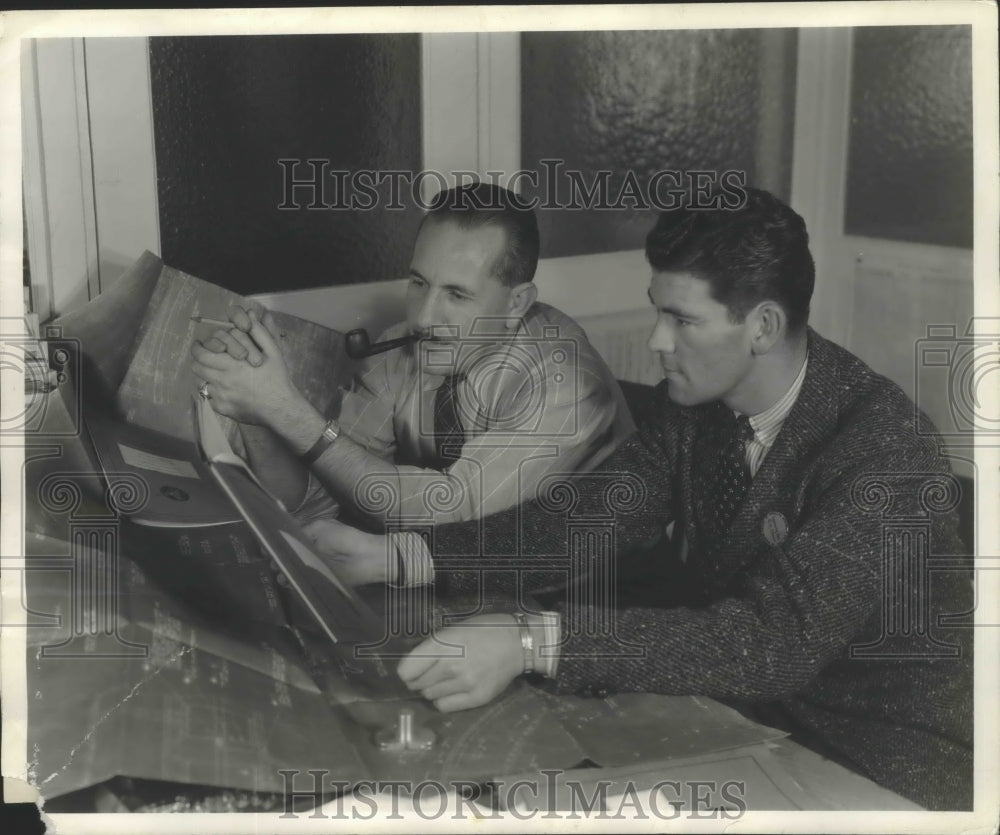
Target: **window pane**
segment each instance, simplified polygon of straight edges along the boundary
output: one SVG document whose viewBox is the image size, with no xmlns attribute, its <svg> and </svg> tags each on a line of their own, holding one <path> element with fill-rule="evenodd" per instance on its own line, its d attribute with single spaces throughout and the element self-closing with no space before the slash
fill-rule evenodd
<svg viewBox="0 0 1000 835">
<path fill-rule="evenodd" d="M 301 208 L 280 210 L 286 178 L 278 159 L 329 159 L 329 169 L 420 170 L 421 157 L 420 36 L 408 35 L 345 35 L 151 38 L 150 51 L 162 249 L 166 263 L 244 294 L 396 278 L 405 272 L 419 215 L 416 207 L 395 211 L 380 207 L 367 211 L 305 209 L 313 201 L 310 188 L 298 188 L 292 196 Z M 337 203 L 335 178 L 327 175 L 321 202 Z M 291 171 L 299 179 L 311 178 L 311 169 L 304 164 Z"/>
<path fill-rule="evenodd" d="M 854 32 L 850 134 L 845 216 L 845 229 L 849 234 L 972 248 L 972 107 L 971 26 L 936 26 L 932 27 L 864 27 Z"/>
<path fill-rule="evenodd" d="M 716 30 L 698 31 L 525 33 L 522 37 L 522 166 L 540 173 L 539 199 L 553 198 L 546 186 L 543 159 L 562 159 L 566 170 L 578 170 L 586 187 L 594 183 L 600 171 L 608 170 L 609 203 L 615 204 L 630 170 L 645 190 L 658 170 L 712 172 L 713 178 L 727 170 L 745 171 L 747 184 L 768 188 L 787 200 L 790 188 L 797 38 L 795 30 Z M 651 210 L 635 209 L 610 211 L 591 208 L 583 211 L 539 211 L 544 257 L 641 248 L 653 220 Z M 667 203 L 672 180 L 660 179 L 660 201 Z M 557 201 L 567 202 L 570 188 L 563 173 Z"/>
</svg>

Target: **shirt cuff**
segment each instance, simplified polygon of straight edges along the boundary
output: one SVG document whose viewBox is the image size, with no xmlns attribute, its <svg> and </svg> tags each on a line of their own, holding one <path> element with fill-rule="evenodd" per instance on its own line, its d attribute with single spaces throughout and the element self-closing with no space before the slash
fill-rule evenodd
<svg viewBox="0 0 1000 835">
<path fill-rule="evenodd" d="M 535 648 L 535 672 L 547 678 L 554 678 L 558 667 L 560 636 L 560 615 L 556 612 L 544 611 L 529 616 L 528 620 L 533 632 Z"/>
<path fill-rule="evenodd" d="M 395 553 L 398 568 L 396 581 L 393 585 L 401 587 L 411 587 L 432 584 L 434 576 L 434 567 L 430 552 L 424 539 L 414 532 L 390 532 L 388 536 L 391 549 L 390 554 Z"/>
</svg>

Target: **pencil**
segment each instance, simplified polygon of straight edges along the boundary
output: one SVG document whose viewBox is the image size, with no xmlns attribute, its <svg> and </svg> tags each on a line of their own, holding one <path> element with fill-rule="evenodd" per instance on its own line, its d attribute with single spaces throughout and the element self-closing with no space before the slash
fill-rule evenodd
<svg viewBox="0 0 1000 835">
<path fill-rule="evenodd" d="M 193 315 L 189 318 L 194 321 L 199 323 L 217 326 L 220 327 L 229 327 L 227 328 L 235 327 L 234 323 L 228 320 L 221 320 L 199 315 Z"/>
<path fill-rule="evenodd" d="M 219 327 L 236 328 L 236 325 L 232 322 L 228 320 L 220 320 L 200 315 L 193 315 L 189 318 L 198 323 L 217 326 Z M 285 338 L 287 336 L 286 332 L 282 330 L 279 334 L 280 338 Z"/>
</svg>

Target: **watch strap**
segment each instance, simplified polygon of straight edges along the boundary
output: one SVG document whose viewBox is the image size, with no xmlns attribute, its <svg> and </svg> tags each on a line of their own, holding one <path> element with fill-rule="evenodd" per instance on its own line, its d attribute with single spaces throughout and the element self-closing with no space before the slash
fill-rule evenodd
<svg viewBox="0 0 1000 835">
<path fill-rule="evenodd" d="M 307 464 L 312 464 L 334 443 L 339 436 L 339 426 L 335 420 L 330 420 L 327 423 L 316 442 L 305 452 L 301 455 L 301 459 Z"/>
</svg>

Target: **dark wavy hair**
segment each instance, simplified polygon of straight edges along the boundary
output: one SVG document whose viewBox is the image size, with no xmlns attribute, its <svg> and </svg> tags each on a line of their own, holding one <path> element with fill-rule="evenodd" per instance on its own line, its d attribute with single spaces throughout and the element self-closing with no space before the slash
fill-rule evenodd
<svg viewBox="0 0 1000 835">
<path fill-rule="evenodd" d="M 534 211 L 512 191 L 492 183 L 476 182 L 448 189 L 438 194 L 431 203 L 423 222 L 432 219 L 436 222 L 448 221 L 465 230 L 494 225 L 503 229 L 506 236 L 506 248 L 492 266 L 492 274 L 505 286 L 512 287 L 533 280 L 539 256 L 540 240 L 538 224 Z"/>
<path fill-rule="evenodd" d="M 787 315 L 789 332 L 797 333 L 806 325 L 815 281 L 815 267 L 808 245 L 808 233 L 802 217 L 767 191 L 746 187 L 746 201 L 736 209 L 719 208 L 708 210 L 689 208 L 662 212 L 646 239 L 646 258 L 655 271 L 688 272 L 709 283 L 712 297 L 727 307 L 732 321 L 742 322 L 749 311 L 762 301 L 770 300 L 779 304 Z"/>
</svg>

